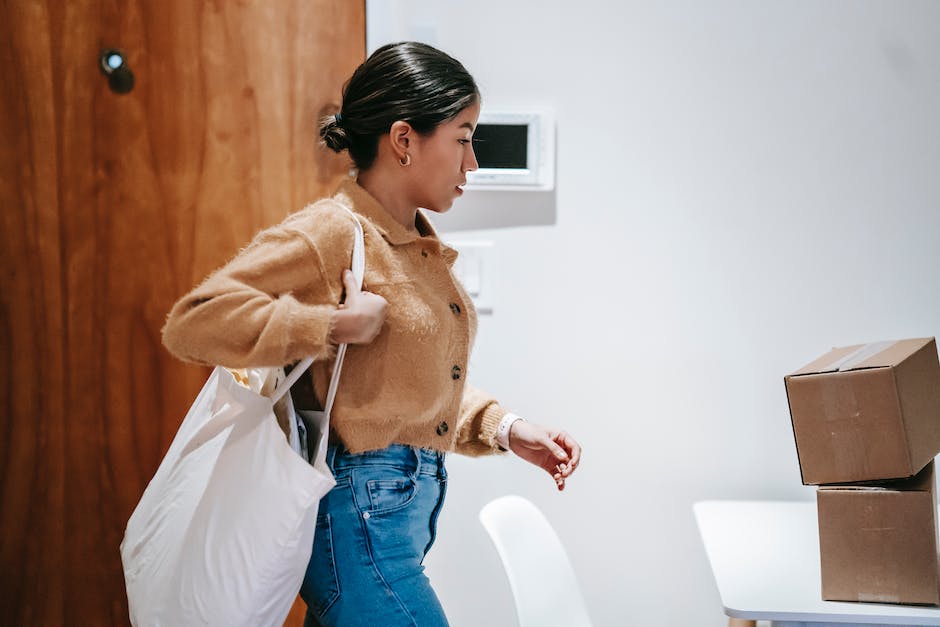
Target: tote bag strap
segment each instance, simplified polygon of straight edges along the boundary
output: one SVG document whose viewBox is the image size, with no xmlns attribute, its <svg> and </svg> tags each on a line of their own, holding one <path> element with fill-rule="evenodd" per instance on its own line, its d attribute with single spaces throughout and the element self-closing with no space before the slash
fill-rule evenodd
<svg viewBox="0 0 940 627">
<path fill-rule="evenodd" d="M 362 288 L 365 266 L 364 236 L 362 226 L 357 216 L 348 208 L 344 206 L 344 208 L 354 220 L 355 234 L 354 246 L 353 246 L 351 267 L 358 289 Z M 276 404 L 308 368 L 314 363 L 314 357 L 309 357 L 300 361 L 274 391 L 271 395 L 272 402 Z M 324 413 L 329 416 L 332 408 L 347 347 L 346 343 L 339 345 L 324 409 Z"/>
</svg>

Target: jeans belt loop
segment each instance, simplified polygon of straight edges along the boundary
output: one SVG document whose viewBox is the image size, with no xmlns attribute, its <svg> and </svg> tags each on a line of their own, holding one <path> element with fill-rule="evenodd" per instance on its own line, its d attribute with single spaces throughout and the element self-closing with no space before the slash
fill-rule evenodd
<svg viewBox="0 0 940 627">
<path fill-rule="evenodd" d="M 411 446 L 413 447 L 409 447 L 415 457 L 416 465 L 414 473 L 416 479 L 420 474 L 422 463 L 422 454 L 421 450 L 417 447 Z"/>
<path fill-rule="evenodd" d="M 340 445 L 335 444 L 327 446 L 326 460 L 325 460 L 328 467 L 335 473 L 335 460 L 339 446 Z"/>
</svg>

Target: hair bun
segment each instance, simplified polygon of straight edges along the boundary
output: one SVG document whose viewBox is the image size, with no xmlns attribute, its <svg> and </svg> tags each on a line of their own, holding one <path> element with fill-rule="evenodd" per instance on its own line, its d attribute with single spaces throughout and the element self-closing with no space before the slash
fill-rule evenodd
<svg viewBox="0 0 940 627">
<path fill-rule="evenodd" d="M 350 139 L 346 131 L 337 122 L 337 115 L 330 115 L 323 119 L 320 126 L 320 136 L 326 146 L 335 152 L 340 152 L 347 149 L 350 145 Z"/>
</svg>

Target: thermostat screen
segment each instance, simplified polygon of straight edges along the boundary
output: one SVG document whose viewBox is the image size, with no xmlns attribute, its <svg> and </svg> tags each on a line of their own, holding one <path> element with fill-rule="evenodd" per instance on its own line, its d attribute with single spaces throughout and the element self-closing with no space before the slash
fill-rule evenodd
<svg viewBox="0 0 940 627">
<path fill-rule="evenodd" d="M 473 145 L 477 160 L 480 168 L 505 169 L 525 169 L 529 167 L 527 163 L 527 153 L 528 125 L 490 124 L 482 123 L 477 126 L 473 136 L 474 140 Z"/>
</svg>

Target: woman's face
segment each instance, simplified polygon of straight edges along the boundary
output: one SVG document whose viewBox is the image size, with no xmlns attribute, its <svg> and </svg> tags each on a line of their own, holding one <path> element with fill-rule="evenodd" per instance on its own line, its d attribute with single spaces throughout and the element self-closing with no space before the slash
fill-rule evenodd
<svg viewBox="0 0 940 627">
<path fill-rule="evenodd" d="M 463 110 L 454 118 L 441 124 L 428 136 L 417 135 L 410 151 L 412 156 L 411 175 L 413 197 L 419 207 L 440 213 L 447 212 L 457 197 L 463 194 L 461 187 L 466 183 L 466 173 L 477 169 L 478 165 L 471 140 L 480 114 L 480 105 L 478 101 Z"/>
</svg>

